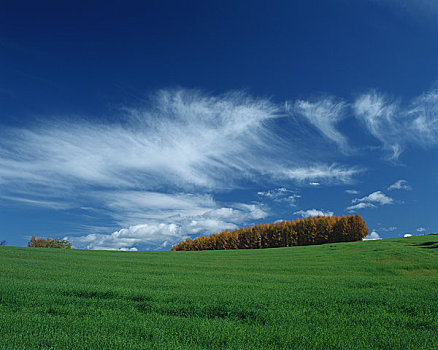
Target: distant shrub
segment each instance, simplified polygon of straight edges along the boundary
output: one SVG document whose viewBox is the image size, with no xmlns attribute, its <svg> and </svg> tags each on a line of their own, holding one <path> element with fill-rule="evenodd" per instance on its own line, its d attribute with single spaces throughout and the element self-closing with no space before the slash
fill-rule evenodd
<svg viewBox="0 0 438 350">
<path fill-rule="evenodd" d="M 7 241 L 6 240 L 2 240 L 1 242 L 0 240 L 0 246 L 2 246 L 6 245 Z"/>
<path fill-rule="evenodd" d="M 296 220 L 256 225 L 231 231 L 227 230 L 222 232 L 183 241 L 180 242 L 172 247 L 172 251 L 215 250 L 238 249 L 251 249 L 298 246 L 340 242 L 359 241 L 366 237 L 369 231 L 363 219 L 357 213 L 356 215 L 337 217 L 334 216 L 328 217 L 321 216 L 297 219 Z"/>
<path fill-rule="evenodd" d="M 46 238 L 48 239 L 38 238 L 34 235 L 33 235 L 31 239 L 28 243 L 28 247 L 52 248 L 59 248 L 70 249 L 72 245 L 68 240 L 61 240 L 56 238 L 54 239 Z"/>
</svg>

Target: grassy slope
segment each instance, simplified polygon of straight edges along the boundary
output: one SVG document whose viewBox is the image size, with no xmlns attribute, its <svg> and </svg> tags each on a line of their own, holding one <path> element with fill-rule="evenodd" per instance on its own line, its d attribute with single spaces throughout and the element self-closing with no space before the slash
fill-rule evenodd
<svg viewBox="0 0 438 350">
<path fill-rule="evenodd" d="M 63 348 L 110 349 L 149 348 L 164 349 L 283 348 L 358 349 L 363 348 L 396 349 L 438 349 L 438 234 L 418 237 L 377 241 L 330 244 L 317 246 L 254 250 L 188 252 L 119 252 L 0 247 L 0 349 Z"/>
</svg>

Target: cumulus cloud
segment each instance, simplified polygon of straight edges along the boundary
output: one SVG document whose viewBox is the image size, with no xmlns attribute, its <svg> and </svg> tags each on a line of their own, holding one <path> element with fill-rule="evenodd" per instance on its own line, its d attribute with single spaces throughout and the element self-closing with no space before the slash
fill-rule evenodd
<svg viewBox="0 0 438 350">
<path fill-rule="evenodd" d="M 360 193 L 358 192 L 360 191 L 348 189 L 344 191 L 346 192 L 346 193 L 355 195 Z"/>
<path fill-rule="evenodd" d="M 406 238 L 411 237 L 414 235 L 410 234 L 403 234 L 405 235 L 402 237 Z"/>
<path fill-rule="evenodd" d="M 199 206 L 186 212 L 188 201 L 183 201 L 174 208 L 162 213 L 148 208 L 150 214 L 146 213 L 143 217 L 137 216 L 129 220 L 136 221 L 148 221 L 148 223 L 129 226 L 108 234 L 104 233 L 95 233 L 69 238 L 76 247 L 84 247 L 88 249 L 105 249 L 110 250 L 121 249 L 125 250 L 135 248 L 135 246 L 147 246 L 151 249 L 168 249 L 181 240 L 201 234 L 209 234 L 227 229 L 235 229 L 243 224 L 266 217 L 268 213 L 259 205 L 253 204 L 233 203 L 234 207 L 220 207 L 216 204 L 205 207 Z"/>
<path fill-rule="evenodd" d="M 420 232 L 425 232 L 426 230 L 426 228 L 424 227 L 420 227 L 416 229 L 416 231 L 422 233 Z"/>
<path fill-rule="evenodd" d="M 303 217 L 318 216 L 332 216 L 335 214 L 331 211 L 327 211 L 315 209 L 309 209 L 307 210 L 303 210 L 297 211 L 294 213 Z"/>
<path fill-rule="evenodd" d="M 363 203 L 360 203 L 350 206 L 346 208 L 347 211 L 352 212 L 362 209 L 367 208 L 373 208 L 377 207 L 373 204 L 371 203 L 367 203 L 361 202 Z"/>
<path fill-rule="evenodd" d="M 85 245 L 87 249 L 126 250 L 133 248 L 134 245 L 141 243 L 151 245 L 160 245 L 169 240 L 172 241 L 177 240 L 180 236 L 179 232 L 180 228 L 174 224 L 145 224 L 141 225 L 136 225 L 116 231 L 111 234 L 92 234 L 72 239 L 74 244 Z"/>
<path fill-rule="evenodd" d="M 360 198 L 356 198 L 352 200 L 353 205 L 350 206 L 346 208 L 347 211 L 352 212 L 362 209 L 367 208 L 375 208 L 377 204 L 378 205 L 382 205 L 393 204 L 393 199 L 389 197 L 382 192 L 380 191 L 376 191 L 367 196 Z M 358 204 L 353 204 L 356 203 Z"/>
<path fill-rule="evenodd" d="M 382 239 L 378 233 L 374 231 L 373 231 L 367 235 L 364 239 L 365 241 L 368 240 L 377 240 Z"/>
<path fill-rule="evenodd" d="M 401 179 L 401 180 L 396 181 L 396 182 L 388 187 L 388 190 L 411 190 L 411 187 L 406 180 Z"/>
<path fill-rule="evenodd" d="M 200 234 L 208 234 L 228 229 L 234 229 L 246 223 L 250 224 L 269 215 L 263 203 L 255 203 L 251 204 L 234 202 L 225 207 L 223 203 L 218 203 L 209 195 L 197 195 L 184 193 L 174 194 L 168 194 L 153 192 L 130 192 L 98 193 L 103 206 L 108 209 L 108 213 L 122 229 L 109 233 L 107 228 L 94 230 L 92 234 L 83 234 L 70 238 L 75 247 L 93 249 L 112 249 L 136 247 L 142 246 L 151 249 L 167 249 L 172 245 L 188 237 Z M 87 226 L 83 231 L 89 231 Z"/>
<path fill-rule="evenodd" d="M 336 129 L 336 125 L 344 118 L 347 104 L 343 101 L 337 101 L 333 98 L 325 98 L 312 102 L 303 100 L 299 100 L 295 102 L 292 112 L 304 117 L 327 138 L 338 145 L 338 146 L 343 152 L 347 152 L 349 148 L 346 138 Z"/>
<path fill-rule="evenodd" d="M 374 203 L 382 205 L 391 204 L 393 203 L 393 199 L 389 197 L 382 192 L 380 191 L 376 191 L 365 197 L 357 199 L 353 199 L 352 203 L 358 203 L 356 202 L 363 203 Z"/>
<path fill-rule="evenodd" d="M 120 248 L 117 250 L 122 251 L 138 251 L 138 249 L 134 247 L 130 248 Z"/>
</svg>

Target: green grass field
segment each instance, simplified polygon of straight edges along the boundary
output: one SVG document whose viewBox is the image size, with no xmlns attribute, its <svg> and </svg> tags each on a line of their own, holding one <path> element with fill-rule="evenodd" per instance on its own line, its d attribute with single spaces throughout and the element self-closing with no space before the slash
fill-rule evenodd
<svg viewBox="0 0 438 350">
<path fill-rule="evenodd" d="M 438 234 L 410 238 L 273 249 L 188 252 L 122 252 L 0 247 L 0 349 L 438 349 Z"/>
</svg>

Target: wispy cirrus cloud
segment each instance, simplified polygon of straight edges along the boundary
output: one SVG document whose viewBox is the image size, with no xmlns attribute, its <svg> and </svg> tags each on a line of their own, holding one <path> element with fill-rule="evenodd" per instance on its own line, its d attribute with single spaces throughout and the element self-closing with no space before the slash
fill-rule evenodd
<svg viewBox="0 0 438 350">
<path fill-rule="evenodd" d="M 394 160 L 398 159 L 404 148 L 410 144 L 418 145 L 425 148 L 434 147 L 438 145 L 438 90 L 433 89 L 415 98 L 410 104 L 403 106 L 399 101 L 391 99 L 384 95 L 375 91 L 359 96 L 356 100 L 353 105 L 354 112 L 356 116 L 365 126 L 370 133 L 381 142 L 384 148 L 390 155 L 390 159 Z"/>
<path fill-rule="evenodd" d="M 329 165 L 322 164 L 324 165 L 319 165 L 304 167 L 297 167 L 289 169 L 285 168 L 279 168 L 275 173 L 276 177 L 292 180 L 299 182 L 314 181 L 332 183 L 351 183 L 355 175 L 360 174 L 364 170 L 358 167 L 346 167 L 335 164 Z"/>
<path fill-rule="evenodd" d="M 297 114 L 303 117 L 321 132 L 321 134 L 333 142 L 345 153 L 349 152 L 349 146 L 346 137 L 339 132 L 336 128 L 336 125 L 344 118 L 347 105 L 345 101 L 338 101 L 333 98 L 323 98 L 313 101 L 299 100 L 295 102 L 290 112 Z"/>
<path fill-rule="evenodd" d="M 0 200 L 6 201 L 10 203 L 24 204 L 28 206 L 40 207 L 45 208 L 57 210 L 63 210 L 72 208 L 72 205 L 68 203 L 55 201 L 36 199 L 32 199 L 20 197 L 15 195 L 11 196 L 4 195 L 6 196 L 0 196 Z"/>
<path fill-rule="evenodd" d="M 92 185 L 126 188 L 156 188 L 168 183 L 180 188 L 188 188 L 194 186 L 208 188 L 225 186 L 222 178 L 226 173 L 228 182 L 254 170 L 252 156 L 264 154 L 259 151 L 266 148 L 269 130 L 263 123 L 280 115 L 280 108 L 266 100 L 256 99 L 237 93 L 233 93 L 218 97 L 209 97 L 193 91 L 178 90 L 157 92 L 150 105 L 139 109 L 126 109 L 121 122 L 107 123 L 91 122 L 86 120 L 42 122 L 37 126 L 26 129 L 3 129 L 0 153 L 0 175 L 4 183 L 35 184 L 51 187 L 65 185 L 73 187 Z"/>
<path fill-rule="evenodd" d="M 292 207 L 296 206 L 296 200 L 302 197 L 294 191 L 283 187 L 279 187 L 281 188 L 278 188 L 266 191 L 262 191 L 257 193 L 260 198 L 264 199 L 268 199 L 278 203 L 286 203 L 290 206 Z"/>
<path fill-rule="evenodd" d="M 103 122 L 80 119 L 70 120 L 66 119 L 46 120 L 26 128 L 2 128 L 0 143 L 0 179 L 3 184 L 14 191 L 23 187 L 67 190 L 90 187 L 155 190 L 162 187 L 187 190 L 194 188 L 208 190 L 228 189 L 236 181 L 246 177 L 278 174 L 296 181 L 318 179 L 334 181 L 349 181 L 358 170 L 336 165 L 327 165 L 316 159 L 311 164 L 300 156 L 301 149 L 294 146 L 293 141 L 274 135 L 268 123 L 284 116 L 282 107 L 264 99 L 256 99 L 242 93 L 230 93 L 219 96 L 207 96 L 195 90 L 162 90 L 152 97 L 150 103 L 144 107 L 125 109 L 119 122 Z M 297 161 L 308 164 L 297 168 Z"/>
<path fill-rule="evenodd" d="M 363 123 L 370 133 L 381 142 L 386 150 L 391 153 L 391 159 L 397 159 L 402 151 L 402 145 L 399 141 L 403 140 L 401 133 L 403 132 L 402 128 L 400 127 L 403 122 L 399 117 L 398 108 L 398 103 L 390 100 L 383 95 L 379 94 L 376 91 L 360 96 L 355 102 L 353 106 L 355 114 Z"/>
</svg>

